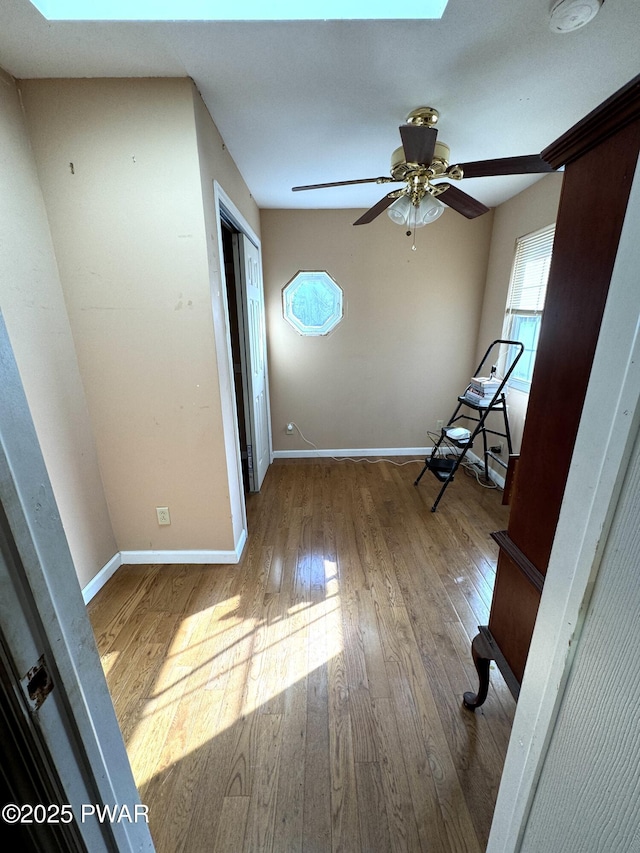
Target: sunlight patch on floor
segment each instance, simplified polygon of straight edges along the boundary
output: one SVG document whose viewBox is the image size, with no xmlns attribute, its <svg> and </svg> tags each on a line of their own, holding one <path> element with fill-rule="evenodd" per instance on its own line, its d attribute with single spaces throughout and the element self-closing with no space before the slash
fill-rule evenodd
<svg viewBox="0 0 640 853">
<path fill-rule="evenodd" d="M 240 600 L 237 596 L 218 603 L 208 615 L 203 611 L 186 617 L 180 625 L 127 744 L 137 785 L 142 786 L 159 773 L 168 772 L 175 763 L 206 744 L 239 721 L 256 713 L 264 713 L 266 708 L 312 672 L 343 652 L 343 644 L 337 563 L 324 560 L 325 587 L 317 601 L 297 601 L 280 614 L 274 606 L 273 615 L 269 615 L 269 602 L 265 603 L 260 619 L 239 616 Z"/>
</svg>

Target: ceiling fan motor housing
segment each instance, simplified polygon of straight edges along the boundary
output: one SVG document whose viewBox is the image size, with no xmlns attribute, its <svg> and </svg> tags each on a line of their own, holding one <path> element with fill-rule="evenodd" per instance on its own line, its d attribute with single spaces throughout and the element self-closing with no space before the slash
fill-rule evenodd
<svg viewBox="0 0 640 853">
<path fill-rule="evenodd" d="M 407 177 L 418 170 L 426 171 L 424 166 L 407 163 L 403 146 L 399 146 L 393 153 L 391 159 L 391 175 L 396 180 L 406 180 Z M 435 145 L 434 153 L 430 168 L 433 177 L 437 177 L 443 175 L 446 171 L 449 165 L 450 149 L 444 142 L 437 141 Z"/>
</svg>

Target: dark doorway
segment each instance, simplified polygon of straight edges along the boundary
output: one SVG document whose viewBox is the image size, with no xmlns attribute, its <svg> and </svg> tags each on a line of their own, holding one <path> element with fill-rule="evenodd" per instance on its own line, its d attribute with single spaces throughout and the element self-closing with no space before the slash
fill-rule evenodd
<svg viewBox="0 0 640 853">
<path fill-rule="evenodd" d="M 244 389 L 241 350 L 244 345 L 241 330 L 238 297 L 238 277 L 237 273 L 238 265 L 237 230 L 229 223 L 221 219 L 222 242 L 228 309 L 236 405 L 236 412 L 240 445 L 243 486 L 246 494 L 249 490 L 248 448 L 246 425 Z"/>
</svg>

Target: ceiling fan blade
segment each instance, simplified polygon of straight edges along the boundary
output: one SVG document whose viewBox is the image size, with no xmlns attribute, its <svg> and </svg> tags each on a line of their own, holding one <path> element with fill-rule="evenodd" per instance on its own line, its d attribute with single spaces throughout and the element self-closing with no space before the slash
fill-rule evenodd
<svg viewBox="0 0 640 853">
<path fill-rule="evenodd" d="M 367 224 L 371 222 L 396 200 L 397 196 L 396 192 L 393 192 L 384 197 L 368 210 L 357 220 L 352 225 L 358 225 Z"/>
<path fill-rule="evenodd" d="M 432 161 L 437 135 L 437 131 L 434 127 L 409 124 L 402 124 L 399 129 L 402 141 L 406 162 L 422 165 L 430 166 Z"/>
<path fill-rule="evenodd" d="M 490 209 L 480 202 L 451 184 L 438 184 L 439 187 L 446 186 L 446 190 L 437 196 L 438 199 L 467 218 L 472 219 L 484 214 Z"/>
<path fill-rule="evenodd" d="M 296 192 L 322 188 L 326 188 L 369 183 L 386 183 L 393 182 L 393 179 L 387 176 L 371 178 L 332 182 L 310 185 L 296 186 L 292 187 L 292 191 Z"/>
<path fill-rule="evenodd" d="M 464 173 L 464 178 L 469 178 L 495 176 L 523 174 L 532 174 L 550 172 L 554 171 L 553 167 L 549 164 L 538 154 L 501 158 L 472 162 L 464 164 L 459 164 Z"/>
</svg>

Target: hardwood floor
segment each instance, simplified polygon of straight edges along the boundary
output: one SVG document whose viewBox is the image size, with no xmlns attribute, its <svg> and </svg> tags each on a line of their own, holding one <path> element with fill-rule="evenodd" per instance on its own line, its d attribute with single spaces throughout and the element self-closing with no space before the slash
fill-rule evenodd
<svg viewBox="0 0 640 853">
<path fill-rule="evenodd" d="M 487 622 L 498 550 L 487 534 L 506 527 L 507 515 L 498 492 L 484 489 L 460 471 L 434 515 L 430 511 L 439 483 L 426 475 L 418 489 L 412 485 L 420 466 L 281 459 L 271 466 L 260 494 L 248 498 L 249 540 L 239 566 L 123 566 L 89 605 L 89 613 L 142 802 L 148 805 L 151 831 L 159 853 L 238 853 L 242 851 L 378 853 L 389 851 L 478 853 L 485 849 L 515 705 L 495 668 L 487 704 L 473 714 L 462 708 L 462 692 L 478 685 L 469 647 L 478 625 Z"/>
</svg>

